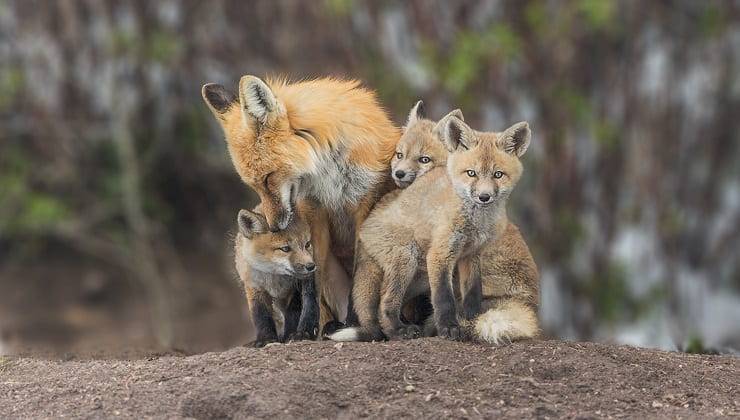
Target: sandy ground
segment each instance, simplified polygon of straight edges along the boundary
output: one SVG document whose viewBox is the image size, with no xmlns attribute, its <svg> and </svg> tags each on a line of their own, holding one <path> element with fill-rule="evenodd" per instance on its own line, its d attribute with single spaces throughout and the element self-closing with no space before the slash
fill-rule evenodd
<svg viewBox="0 0 740 420">
<path fill-rule="evenodd" d="M 538 418 L 571 417 L 695 417 L 740 416 L 740 357 L 692 355 L 606 345 L 555 341 L 529 341 L 502 347 L 492 347 L 434 339 L 377 343 L 304 342 L 272 345 L 262 349 L 240 347 L 223 352 L 186 356 L 155 356 L 134 360 L 50 360 L 16 357 L 0 358 L 0 418 L 57 417 L 126 417 L 253 418 L 457 417 L 479 418 L 500 416 Z"/>
</svg>

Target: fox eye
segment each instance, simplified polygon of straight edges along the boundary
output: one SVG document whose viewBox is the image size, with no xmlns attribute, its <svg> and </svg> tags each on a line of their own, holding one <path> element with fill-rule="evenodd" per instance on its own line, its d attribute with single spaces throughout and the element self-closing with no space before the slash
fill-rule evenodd
<svg viewBox="0 0 740 420">
<path fill-rule="evenodd" d="M 281 251 L 287 253 L 291 251 L 291 247 L 286 245 L 287 246 L 285 246 L 278 248 Z"/>
<path fill-rule="evenodd" d="M 495 171 L 493 175 L 496 179 L 502 178 L 504 174 L 502 171 Z"/>
<path fill-rule="evenodd" d="M 467 170 L 466 172 L 469 177 L 474 177 L 476 176 L 476 172 L 473 170 Z"/>
<path fill-rule="evenodd" d="M 431 162 L 431 158 L 430 158 L 427 156 L 423 156 L 419 158 L 418 161 L 423 164 L 427 164 L 427 163 Z"/>
<path fill-rule="evenodd" d="M 310 241 L 308 241 L 305 245 L 305 247 L 306 249 L 310 249 L 312 245 Z"/>
<path fill-rule="evenodd" d="M 273 175 L 274 172 L 269 172 L 265 177 L 263 181 L 263 183 L 265 190 L 269 190 L 269 179 L 271 175 Z"/>
<path fill-rule="evenodd" d="M 399 152 L 396 152 L 396 158 L 398 159 L 402 159 L 403 157 L 403 153 Z"/>
</svg>

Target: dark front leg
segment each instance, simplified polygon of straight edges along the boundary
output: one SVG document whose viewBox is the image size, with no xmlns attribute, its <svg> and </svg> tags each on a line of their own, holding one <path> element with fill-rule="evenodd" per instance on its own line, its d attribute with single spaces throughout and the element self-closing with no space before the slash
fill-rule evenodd
<svg viewBox="0 0 740 420">
<path fill-rule="evenodd" d="M 459 264 L 460 282 L 460 289 L 463 305 L 463 315 L 466 320 L 471 320 L 480 314 L 481 310 L 482 294 L 482 286 L 479 257 L 472 257 L 464 261 Z"/>
<path fill-rule="evenodd" d="M 454 295 L 451 287 L 453 267 L 446 265 L 438 269 L 434 277 L 429 279 L 435 283 L 431 288 L 432 302 L 434 309 L 435 322 L 437 326 L 438 334 L 443 337 L 455 340 L 460 339 L 460 332 L 457 318 Z"/>
<path fill-rule="evenodd" d="M 301 310 L 295 335 L 295 339 L 315 339 L 318 327 L 318 314 L 319 310 L 318 303 L 318 299 L 316 291 L 316 285 L 314 275 L 313 277 L 301 281 Z"/>
<path fill-rule="evenodd" d="M 347 314 L 345 322 L 346 325 L 351 327 L 354 326 L 359 326 L 359 321 L 357 313 L 354 307 L 354 301 L 352 293 L 350 288 L 350 291 L 348 299 Z"/>
<path fill-rule="evenodd" d="M 289 301 L 286 307 L 284 315 L 285 323 L 284 322 L 283 340 L 286 341 L 294 339 L 294 336 L 297 330 L 302 310 L 302 293 L 300 289 L 296 288 Z"/>
<path fill-rule="evenodd" d="M 272 299 L 267 293 L 261 290 L 252 289 L 248 289 L 247 293 L 250 307 L 250 311 L 255 328 L 257 337 L 254 343 L 255 347 L 261 347 L 269 343 L 278 341 L 278 338 L 272 311 Z"/>
</svg>

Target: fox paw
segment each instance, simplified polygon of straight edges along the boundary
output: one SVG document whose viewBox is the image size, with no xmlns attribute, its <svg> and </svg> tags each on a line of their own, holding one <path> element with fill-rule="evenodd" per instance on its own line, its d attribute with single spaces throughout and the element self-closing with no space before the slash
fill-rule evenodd
<svg viewBox="0 0 740 420">
<path fill-rule="evenodd" d="M 438 335 L 441 337 L 457 341 L 461 339 L 461 332 L 459 326 L 453 325 L 438 328 Z"/>
<path fill-rule="evenodd" d="M 275 337 L 262 337 L 264 338 L 259 338 L 252 342 L 251 345 L 252 346 L 256 348 L 260 348 L 265 346 L 268 344 L 278 342 L 280 341 Z"/>
<path fill-rule="evenodd" d="M 421 331 L 419 327 L 415 325 L 411 324 L 412 325 L 406 325 L 399 327 L 396 331 L 396 335 L 403 339 L 415 339 L 421 337 Z"/>
<path fill-rule="evenodd" d="M 287 342 L 288 341 L 294 341 L 311 340 L 315 339 L 315 333 L 311 331 L 297 331 L 289 335 Z"/>
</svg>

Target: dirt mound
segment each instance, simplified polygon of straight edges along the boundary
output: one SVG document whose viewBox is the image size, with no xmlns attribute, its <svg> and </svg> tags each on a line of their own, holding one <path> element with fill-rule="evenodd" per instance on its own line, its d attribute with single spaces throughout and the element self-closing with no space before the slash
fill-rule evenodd
<svg viewBox="0 0 740 420">
<path fill-rule="evenodd" d="M 270 346 L 263 349 L 241 348 L 186 357 L 165 356 L 136 360 L 76 360 L 62 361 L 15 358 L 0 359 L 0 418 L 73 416 L 78 417 L 143 416 L 209 418 L 275 417 L 280 418 L 333 417 L 449 416 L 458 417 L 548 417 L 617 416 L 682 417 L 740 415 L 740 357 L 692 355 L 597 344 L 553 341 L 532 341 L 501 347 L 492 347 L 430 339 L 381 343 L 357 343 L 305 342 Z"/>
</svg>

